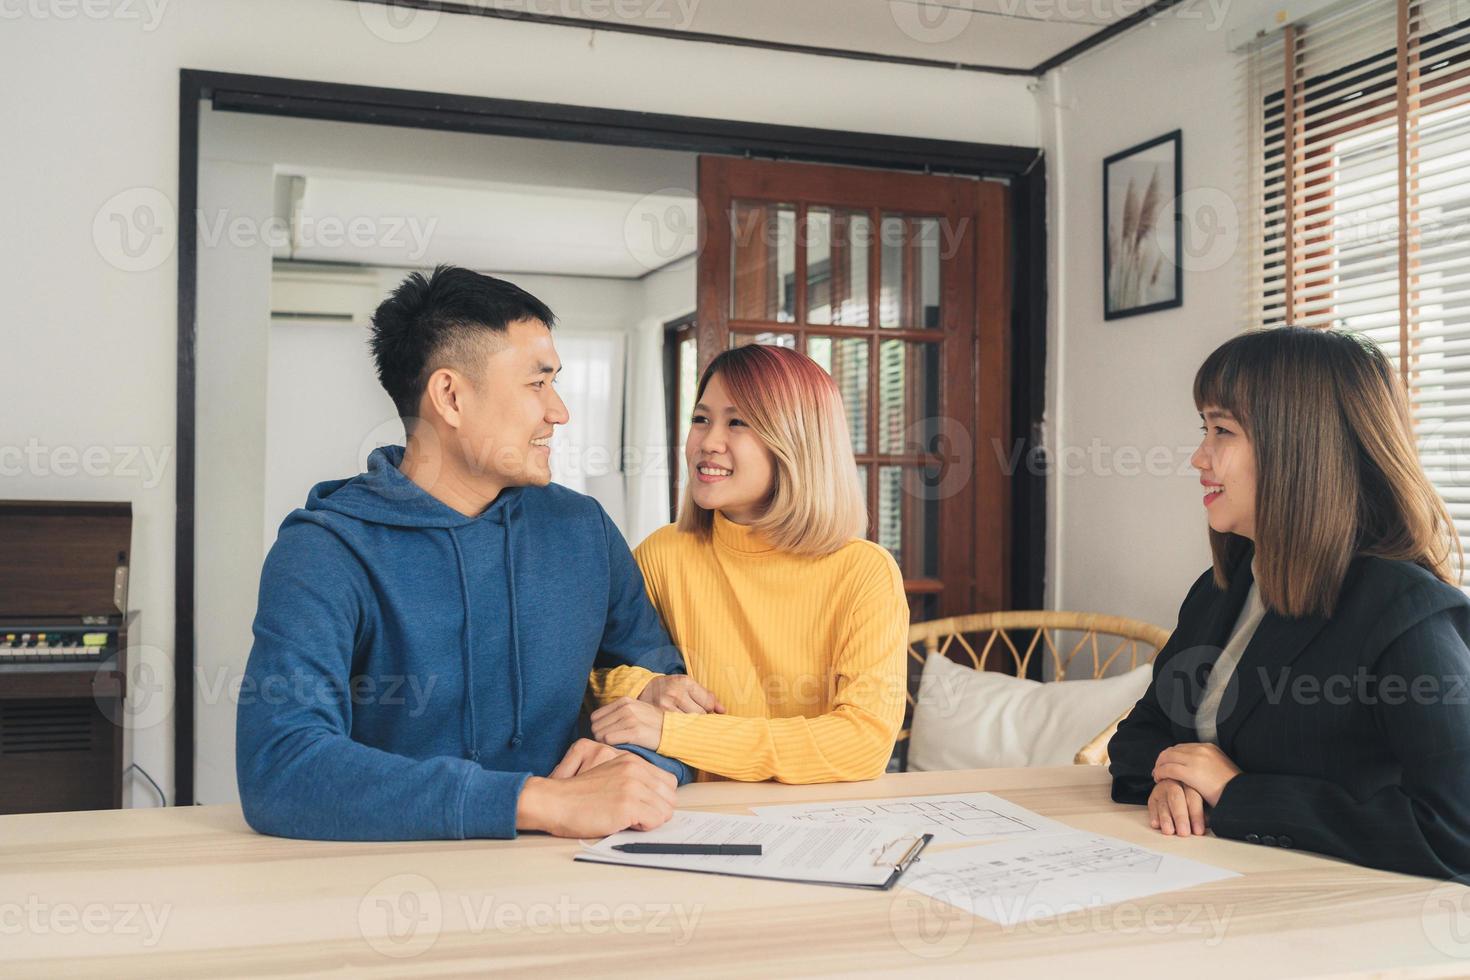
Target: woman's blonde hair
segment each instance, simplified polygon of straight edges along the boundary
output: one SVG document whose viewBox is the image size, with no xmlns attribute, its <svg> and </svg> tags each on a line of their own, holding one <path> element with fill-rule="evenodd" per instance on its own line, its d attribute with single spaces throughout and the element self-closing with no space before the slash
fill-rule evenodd
<svg viewBox="0 0 1470 980">
<path fill-rule="evenodd" d="M 697 387 L 696 402 L 702 398 L 712 377 L 719 374 L 740 416 L 774 457 L 773 485 L 761 516 L 751 525 L 777 548 L 800 555 L 829 555 L 865 533 L 868 521 L 865 495 L 861 489 L 840 393 L 832 377 L 810 358 L 790 348 L 751 344 L 722 352 L 706 368 Z M 694 503 L 691 482 L 684 494 L 677 527 L 707 538 L 713 530 L 713 512 Z"/>
<path fill-rule="evenodd" d="M 1230 413 L 1241 424 L 1254 449 L 1257 473 L 1254 571 L 1263 602 L 1274 611 L 1291 617 L 1332 614 L 1352 559 L 1361 554 L 1415 562 L 1452 585 L 1463 560 L 1459 539 L 1443 502 L 1419 463 L 1406 395 L 1391 362 L 1375 344 L 1358 336 L 1330 330 L 1285 327 L 1248 332 L 1225 343 L 1208 357 L 1194 379 L 1196 408 L 1214 407 Z M 1210 531 L 1215 581 L 1222 589 L 1250 543 L 1241 536 Z"/>
</svg>

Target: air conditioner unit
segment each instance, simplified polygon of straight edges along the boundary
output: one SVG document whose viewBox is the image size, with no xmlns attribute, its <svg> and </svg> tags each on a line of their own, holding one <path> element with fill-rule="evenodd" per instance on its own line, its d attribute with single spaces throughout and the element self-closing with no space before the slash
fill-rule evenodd
<svg viewBox="0 0 1470 980">
<path fill-rule="evenodd" d="M 273 266 L 271 300 L 271 318 L 273 322 L 293 321 L 304 322 L 335 322 L 363 327 L 369 326 L 371 315 L 383 298 L 376 271 L 346 266 L 326 266 L 278 261 Z"/>
</svg>

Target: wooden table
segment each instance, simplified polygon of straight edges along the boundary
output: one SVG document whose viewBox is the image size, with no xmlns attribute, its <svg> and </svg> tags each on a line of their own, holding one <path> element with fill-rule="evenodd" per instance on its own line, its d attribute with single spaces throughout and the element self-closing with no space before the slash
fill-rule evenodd
<svg viewBox="0 0 1470 980">
<path fill-rule="evenodd" d="M 1369 870 L 1309 854 L 1215 839 L 1171 839 L 1149 829 L 1143 809 L 1110 803 L 1105 772 L 1091 767 L 896 774 L 874 782 L 802 787 L 714 782 L 680 789 L 681 807 L 735 812 L 757 804 L 988 790 L 1080 829 L 1105 833 L 1244 873 L 1242 877 L 1142 900 L 1007 928 L 953 910 L 902 888 L 879 892 L 573 863 L 577 843 L 532 835 L 513 841 L 338 843 L 287 840 L 255 835 L 234 806 L 0 816 L 0 976 L 218 976 L 244 974 L 451 975 L 510 970 L 558 979 L 575 976 L 783 975 L 904 971 L 996 976 L 1094 977 L 1164 975 L 1259 980 L 1264 977 L 1359 973 L 1399 976 L 1470 975 L 1470 888 Z"/>
</svg>

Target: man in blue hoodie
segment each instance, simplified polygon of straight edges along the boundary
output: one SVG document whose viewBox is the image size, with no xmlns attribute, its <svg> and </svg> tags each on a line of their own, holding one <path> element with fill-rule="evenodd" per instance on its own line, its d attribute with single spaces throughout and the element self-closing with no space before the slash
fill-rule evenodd
<svg viewBox="0 0 1470 980">
<path fill-rule="evenodd" d="M 260 833 L 313 839 L 390 840 L 514 837 L 519 829 L 583 838 L 658 826 L 671 817 L 676 783 L 689 778 L 687 767 L 642 749 L 621 750 L 574 738 L 590 668 L 628 664 L 671 676 L 642 696 L 713 702 L 691 679 L 645 595 L 642 577 L 620 533 L 594 499 L 551 484 L 549 438 L 569 415 L 551 383 L 560 367 L 551 336 L 553 313 L 537 299 L 508 282 L 445 266 L 428 277 L 414 273 L 377 310 L 371 342 L 380 380 L 404 418 L 408 446 L 376 449 L 364 475 L 319 484 L 283 523 L 262 571 L 254 637 L 237 716 L 237 776 L 245 818 Z"/>
</svg>

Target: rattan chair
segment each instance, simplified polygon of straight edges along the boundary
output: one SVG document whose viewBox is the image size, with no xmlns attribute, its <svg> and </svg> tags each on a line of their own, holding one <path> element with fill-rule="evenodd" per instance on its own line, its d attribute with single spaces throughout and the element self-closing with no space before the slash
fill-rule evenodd
<svg viewBox="0 0 1470 980">
<path fill-rule="evenodd" d="M 1080 656 L 1084 667 L 1090 667 L 1090 678 L 1102 678 L 1126 655 L 1127 670 L 1151 661 L 1169 639 L 1170 631 L 1142 621 L 1098 613 L 1028 610 L 972 614 L 912 624 L 908 634 L 908 653 L 921 667 L 927 656 L 935 652 L 958 660 L 962 650 L 975 670 L 986 670 L 992 655 L 1008 659 L 1016 677 L 1028 677 L 1034 656 L 1050 657 L 1051 680 L 1066 680 Z M 1068 646 L 1064 655 L 1057 641 L 1057 633 L 1077 633 L 1081 636 Z M 1032 633 L 1022 650 L 1011 637 L 1012 631 Z M 916 701 L 912 684 L 907 693 L 910 714 Z M 900 745 L 908 739 L 911 728 L 905 727 L 898 735 Z M 1147 649 L 1141 659 L 1140 647 Z M 973 644 L 967 636 L 977 637 Z"/>
</svg>

